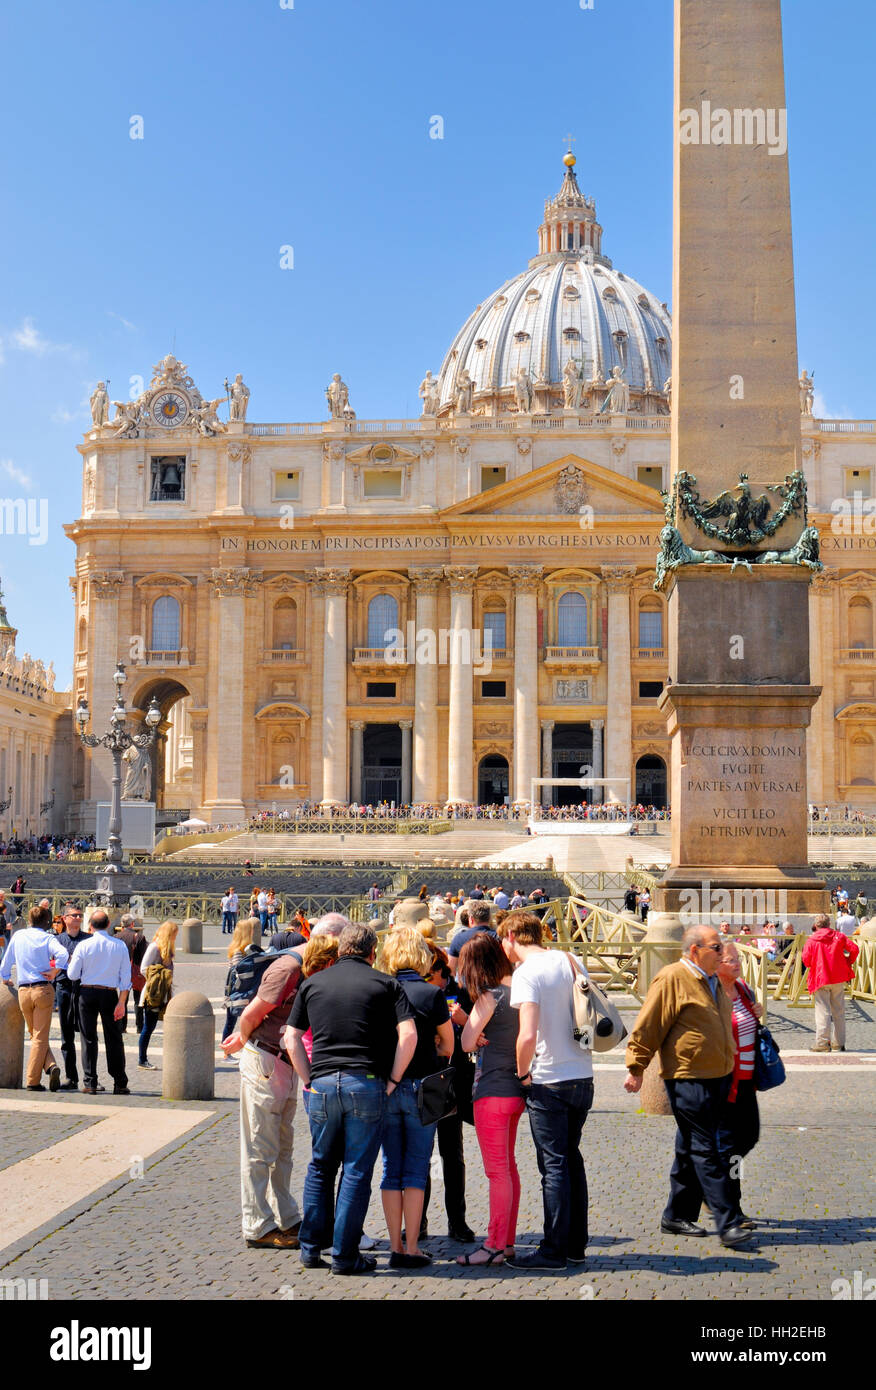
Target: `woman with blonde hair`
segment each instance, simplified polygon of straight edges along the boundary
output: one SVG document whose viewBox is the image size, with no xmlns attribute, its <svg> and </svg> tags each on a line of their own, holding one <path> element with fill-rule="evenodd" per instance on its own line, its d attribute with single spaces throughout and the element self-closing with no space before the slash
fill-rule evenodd
<svg viewBox="0 0 876 1390">
<path fill-rule="evenodd" d="M 260 923 L 258 918 L 252 915 L 239 921 L 235 929 L 227 950 L 229 969 L 245 956 L 257 953 L 260 949 L 255 935 L 260 932 Z M 226 1018 L 221 1040 L 224 1041 L 233 1032 L 238 1018 L 244 1006 L 226 1006 Z"/>
<path fill-rule="evenodd" d="M 380 968 L 397 979 L 414 1011 L 418 1045 L 403 1077 L 389 1076 L 383 1135 L 383 1170 L 381 1193 L 391 1246 L 390 1267 L 407 1271 L 431 1264 L 431 1257 L 421 1252 L 418 1245 L 425 1191 L 437 1124 L 421 1124 L 417 1095 L 423 1079 L 439 1071 L 453 1053 L 453 1029 L 443 991 L 427 981 L 434 969 L 433 954 L 422 933 L 414 928 L 400 928 L 385 937 Z M 402 1225 L 406 1239 L 402 1243 Z"/>
<path fill-rule="evenodd" d="M 159 1019 L 163 1017 L 172 993 L 172 979 L 174 966 L 175 944 L 179 925 L 171 919 L 161 924 L 146 950 L 140 963 L 140 969 L 145 981 L 139 1000 L 139 1006 L 142 1011 L 143 1023 L 139 1038 L 139 1069 L 156 1070 L 156 1066 L 148 1061 L 148 1045 Z M 159 967 L 159 971 L 164 973 L 158 980 L 150 979 L 150 970 L 154 967 Z M 150 1001 L 160 1000 L 157 1008 Z"/>
</svg>

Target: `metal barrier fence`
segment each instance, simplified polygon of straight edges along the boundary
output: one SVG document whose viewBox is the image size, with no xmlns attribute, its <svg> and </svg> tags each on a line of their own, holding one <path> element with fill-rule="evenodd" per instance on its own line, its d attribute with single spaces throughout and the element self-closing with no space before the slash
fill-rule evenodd
<svg viewBox="0 0 876 1390">
<path fill-rule="evenodd" d="M 285 819 L 279 817 L 250 822 L 245 828 L 247 834 L 285 834 L 289 835 L 340 834 L 375 835 L 379 834 L 422 835 L 442 834 L 453 829 L 453 821 L 445 818 L 414 818 L 337 816 L 311 816 Z"/>
</svg>

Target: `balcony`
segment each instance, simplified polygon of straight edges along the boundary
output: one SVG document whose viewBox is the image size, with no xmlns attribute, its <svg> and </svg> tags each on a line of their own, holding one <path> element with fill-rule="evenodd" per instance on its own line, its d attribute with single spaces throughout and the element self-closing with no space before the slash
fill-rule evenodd
<svg viewBox="0 0 876 1390">
<path fill-rule="evenodd" d="M 410 665 L 407 653 L 404 648 L 390 645 L 385 647 L 375 648 L 361 648 L 357 647 L 353 649 L 353 665 L 358 668 L 380 670 L 403 667 Z"/>
<path fill-rule="evenodd" d="M 663 648 L 639 647 L 633 650 L 633 659 L 637 661 L 665 661 L 667 656 L 667 651 Z"/>
<path fill-rule="evenodd" d="M 266 664 L 303 662 L 305 658 L 305 652 L 301 649 L 294 649 L 290 647 L 263 649 L 262 662 Z"/>
<path fill-rule="evenodd" d="M 584 669 L 592 669 L 598 667 L 602 659 L 600 649 L 595 646 L 574 647 L 570 646 L 546 646 L 543 652 L 544 666 L 550 669 L 574 671 Z"/>
<path fill-rule="evenodd" d="M 186 667 L 191 664 L 193 657 L 188 648 L 181 648 L 177 650 L 147 650 L 132 663 L 136 666 L 163 667 Z"/>
<path fill-rule="evenodd" d="M 876 649 L 872 648 L 858 647 L 847 649 L 841 649 L 839 653 L 840 660 L 849 661 L 867 662 L 876 660 Z"/>
</svg>

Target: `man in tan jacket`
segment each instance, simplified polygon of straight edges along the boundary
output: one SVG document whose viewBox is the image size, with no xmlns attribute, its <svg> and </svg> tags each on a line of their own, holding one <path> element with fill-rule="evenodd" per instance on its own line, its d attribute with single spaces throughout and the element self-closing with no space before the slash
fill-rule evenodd
<svg viewBox="0 0 876 1390">
<path fill-rule="evenodd" d="M 717 967 L 723 944 L 716 928 L 701 925 L 689 927 L 684 934 L 682 959 L 664 968 L 655 976 L 628 1042 L 626 1091 L 638 1093 L 644 1072 L 655 1053 L 660 1053 L 660 1068 L 677 1125 L 675 1157 L 670 1176 L 670 1196 L 661 1220 L 662 1232 L 703 1237 L 707 1231 L 695 1223 L 704 1200 L 713 1215 L 722 1244 L 732 1248 L 752 1238 L 749 1229 L 733 1223 L 736 1208 L 727 1168 L 719 1150 L 717 1138 L 720 1108 L 731 1086 L 734 1057 L 731 1005 L 717 978 Z"/>
</svg>

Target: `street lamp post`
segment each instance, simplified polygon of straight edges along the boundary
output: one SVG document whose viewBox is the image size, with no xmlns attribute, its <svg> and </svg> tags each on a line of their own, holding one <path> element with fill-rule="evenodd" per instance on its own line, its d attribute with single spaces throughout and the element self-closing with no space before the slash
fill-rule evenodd
<svg viewBox="0 0 876 1390">
<path fill-rule="evenodd" d="M 75 715 L 78 732 L 83 745 L 91 748 L 106 747 L 113 757 L 113 775 L 106 864 L 97 876 L 96 900 L 111 908 L 121 907 L 127 903 L 130 895 L 131 875 L 123 866 L 121 791 L 123 754 L 132 746 L 145 750 L 154 743 L 161 714 L 155 696 L 151 699 L 145 718 L 148 731 L 142 734 L 130 734 L 126 727 L 126 712 L 122 691 L 126 678 L 124 665 L 118 661 L 113 678 L 116 688 L 116 701 L 110 717 L 110 730 L 102 736 L 86 732 L 91 717 L 85 697 L 80 699 Z"/>
<path fill-rule="evenodd" d="M 4 814 L 11 804 L 13 793 L 13 789 L 11 785 L 8 789 L 8 796 L 4 801 L 0 802 L 0 815 Z"/>
</svg>

